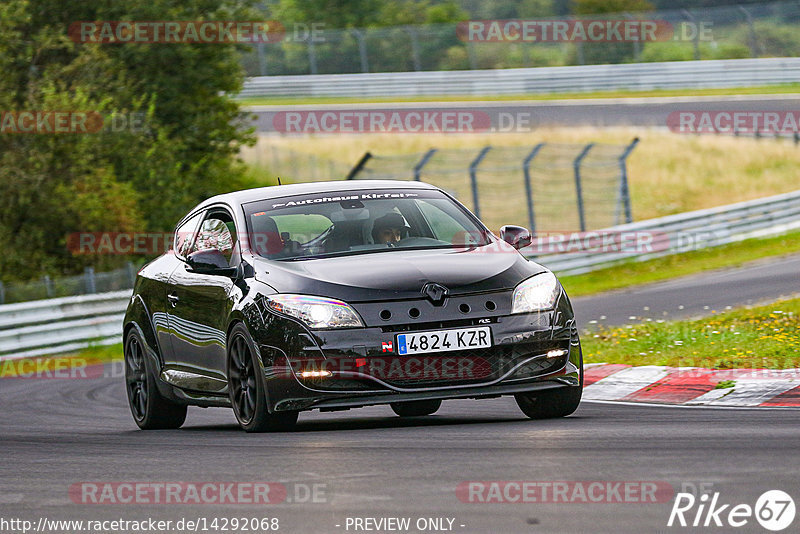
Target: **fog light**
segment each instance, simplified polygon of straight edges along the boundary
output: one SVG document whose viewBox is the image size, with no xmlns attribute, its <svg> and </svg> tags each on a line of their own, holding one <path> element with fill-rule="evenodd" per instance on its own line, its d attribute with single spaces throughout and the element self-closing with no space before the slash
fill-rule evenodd
<svg viewBox="0 0 800 534">
<path fill-rule="evenodd" d="M 303 378 L 317 378 L 332 377 L 332 371 L 322 370 L 318 371 L 302 371 L 296 373 L 298 377 Z"/>
<path fill-rule="evenodd" d="M 546 357 L 549 358 L 554 358 L 559 357 L 565 355 L 568 351 L 564 349 L 555 349 L 547 352 Z"/>
</svg>

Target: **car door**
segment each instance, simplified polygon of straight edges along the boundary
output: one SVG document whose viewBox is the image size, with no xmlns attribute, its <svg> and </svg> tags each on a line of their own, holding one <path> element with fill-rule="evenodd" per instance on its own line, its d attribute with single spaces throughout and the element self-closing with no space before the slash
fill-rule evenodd
<svg viewBox="0 0 800 534">
<path fill-rule="evenodd" d="M 175 269 L 183 265 L 187 252 L 193 244 L 196 236 L 195 232 L 204 214 L 204 210 L 195 214 L 188 216 L 177 226 L 174 236 L 172 251 L 173 256 L 168 263 L 158 280 L 158 293 L 151 295 L 150 308 L 152 315 L 152 320 L 163 360 L 166 365 L 176 364 L 173 350 L 168 317 L 172 307 L 167 300 L 167 295 L 173 291 L 170 285 L 171 276 Z"/>
<path fill-rule="evenodd" d="M 226 355 L 226 337 L 227 319 L 232 306 L 229 298 L 235 281 L 229 276 L 196 273 L 184 259 L 171 274 L 167 298 L 168 318 L 172 353 L 171 364 L 180 369 L 198 375 L 194 389 L 217 391 L 222 385 L 215 382 L 225 379 Z M 234 255 L 237 234 L 233 218 L 225 208 L 211 208 L 204 216 L 193 243 L 186 252 L 186 257 L 195 252 L 215 248 L 221 252 L 232 268 L 239 260 Z M 204 381 L 203 377 L 213 379 Z M 188 383 L 193 382 L 189 376 Z"/>
</svg>

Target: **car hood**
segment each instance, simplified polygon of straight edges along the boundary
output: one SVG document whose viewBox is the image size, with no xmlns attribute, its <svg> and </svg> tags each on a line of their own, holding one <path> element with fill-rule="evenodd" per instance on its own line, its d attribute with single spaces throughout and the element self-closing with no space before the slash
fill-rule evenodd
<svg viewBox="0 0 800 534">
<path fill-rule="evenodd" d="M 451 295 L 511 289 L 524 279 L 546 269 L 526 259 L 508 246 L 494 244 L 471 250 L 401 250 L 327 258 L 292 261 L 270 261 L 260 258 L 256 259 L 256 278 L 282 293 L 310 294 L 330 297 L 352 302 L 362 302 L 378 300 L 419 298 L 424 285 L 431 281 L 447 287 Z"/>
</svg>

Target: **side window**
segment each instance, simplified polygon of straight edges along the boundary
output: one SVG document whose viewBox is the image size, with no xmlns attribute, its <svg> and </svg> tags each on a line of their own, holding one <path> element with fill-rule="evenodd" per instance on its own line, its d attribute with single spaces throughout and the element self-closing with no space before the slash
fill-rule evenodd
<svg viewBox="0 0 800 534">
<path fill-rule="evenodd" d="M 225 257 L 229 264 L 231 260 L 236 242 L 236 232 L 234 223 L 230 215 L 223 211 L 211 211 L 201 224 L 197 234 L 197 238 L 194 244 L 190 249 L 189 253 L 199 251 L 213 249 L 219 250 Z"/>
<path fill-rule="evenodd" d="M 178 228 L 176 230 L 174 241 L 174 252 L 180 257 L 185 257 L 188 253 L 189 248 L 194 241 L 195 231 L 203 212 L 201 212 L 187 220 Z"/>
</svg>

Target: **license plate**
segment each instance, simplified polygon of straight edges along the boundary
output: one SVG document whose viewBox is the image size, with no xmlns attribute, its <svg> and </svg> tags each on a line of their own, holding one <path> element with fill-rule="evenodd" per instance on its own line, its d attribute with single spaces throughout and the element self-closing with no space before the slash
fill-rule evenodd
<svg viewBox="0 0 800 534">
<path fill-rule="evenodd" d="M 398 334 L 396 343 L 398 354 L 403 355 L 473 349 L 491 347 L 491 327 L 476 327 L 470 328 Z"/>
</svg>

